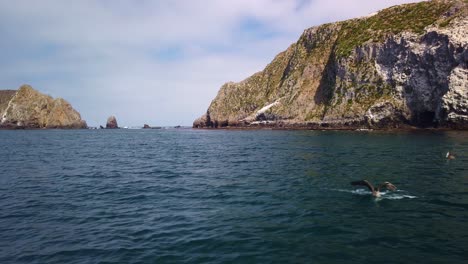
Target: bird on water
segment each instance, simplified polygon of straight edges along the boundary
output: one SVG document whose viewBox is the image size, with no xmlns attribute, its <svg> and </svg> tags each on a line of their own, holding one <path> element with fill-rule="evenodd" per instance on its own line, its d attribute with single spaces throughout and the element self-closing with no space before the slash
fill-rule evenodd
<svg viewBox="0 0 468 264">
<path fill-rule="evenodd" d="M 453 154 L 449 151 L 448 151 L 446 155 L 446 158 L 449 159 L 455 159 L 455 155 Z"/>
<path fill-rule="evenodd" d="M 355 181 L 351 182 L 351 185 L 355 185 L 366 186 L 372 192 L 372 196 L 376 197 L 380 197 L 381 196 L 380 189 L 385 188 L 391 191 L 395 191 L 397 189 L 396 186 L 395 186 L 389 182 L 385 182 L 377 186 L 377 188 L 374 187 L 369 181 L 365 180 L 361 180 L 359 181 Z"/>
</svg>

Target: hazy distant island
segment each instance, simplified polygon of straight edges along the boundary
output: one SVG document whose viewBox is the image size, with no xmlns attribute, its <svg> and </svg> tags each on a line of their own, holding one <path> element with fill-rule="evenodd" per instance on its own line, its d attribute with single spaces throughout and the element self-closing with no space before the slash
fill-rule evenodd
<svg viewBox="0 0 468 264">
<path fill-rule="evenodd" d="M 86 122 L 82 120 L 80 115 L 68 102 L 61 98 L 54 99 L 51 96 L 45 95 L 35 90 L 30 85 L 23 85 L 17 90 L 0 90 L 0 128 L 5 129 L 40 129 L 44 128 L 49 129 L 53 128 L 70 129 L 88 128 Z"/>
<path fill-rule="evenodd" d="M 203 116 L 193 122 L 193 128 L 227 128 L 260 127 L 317 129 L 380 129 L 423 128 L 427 127 L 457 129 L 468 129 L 468 32 L 467 1 L 458 0 L 446 1 L 438 0 L 391 7 L 365 17 L 313 27 L 305 30 L 297 42 L 275 57 L 265 69 L 238 83 L 229 82 L 223 85 Z"/>
</svg>

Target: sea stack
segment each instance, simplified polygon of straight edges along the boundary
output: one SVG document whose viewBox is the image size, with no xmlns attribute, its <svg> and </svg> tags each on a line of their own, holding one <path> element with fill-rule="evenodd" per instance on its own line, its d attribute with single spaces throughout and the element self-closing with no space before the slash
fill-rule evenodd
<svg viewBox="0 0 468 264">
<path fill-rule="evenodd" d="M 400 129 L 423 128 L 468 129 L 468 2 L 464 0 L 433 0 L 391 7 L 367 16 L 339 22 L 326 24 L 306 29 L 296 43 L 277 55 L 265 69 L 240 82 L 229 82 L 223 85 L 203 116 L 194 121 L 193 127 L 200 128 L 241 127 L 266 127 L 301 129 Z"/>
<path fill-rule="evenodd" d="M 119 128 L 118 125 L 117 121 L 115 116 L 111 116 L 107 119 L 106 128 L 107 129 L 115 129 Z"/>
<path fill-rule="evenodd" d="M 54 99 L 51 96 L 45 95 L 35 90 L 29 85 L 23 85 L 17 90 L 0 90 L 0 128 L 5 128 L 14 129 L 18 128 L 27 129 L 49 128 L 72 129 L 78 129 L 87 128 L 86 122 L 82 120 L 80 115 L 68 102 L 61 98 Z"/>
</svg>

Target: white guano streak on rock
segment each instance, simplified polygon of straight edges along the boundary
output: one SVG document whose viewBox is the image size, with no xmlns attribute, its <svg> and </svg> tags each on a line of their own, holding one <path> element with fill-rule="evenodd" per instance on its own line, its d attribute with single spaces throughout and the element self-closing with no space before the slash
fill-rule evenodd
<svg viewBox="0 0 468 264">
<path fill-rule="evenodd" d="M 277 100 L 273 103 L 269 104 L 270 105 L 265 106 L 258 111 L 256 112 L 256 116 L 257 116 L 264 113 L 272 107 L 277 105 L 280 104 L 279 99 Z"/>
<path fill-rule="evenodd" d="M 6 122 L 7 120 L 7 114 L 11 107 L 12 107 L 12 103 L 16 98 L 18 96 L 18 92 L 17 91 L 13 97 L 12 97 L 8 103 L 8 105 L 5 110 L 1 120 L 0 123 L 2 124 Z"/>
</svg>

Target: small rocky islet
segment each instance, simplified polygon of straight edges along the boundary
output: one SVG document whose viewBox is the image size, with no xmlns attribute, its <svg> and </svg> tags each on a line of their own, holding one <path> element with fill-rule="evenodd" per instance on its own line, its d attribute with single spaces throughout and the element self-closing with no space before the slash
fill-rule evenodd
<svg viewBox="0 0 468 264">
<path fill-rule="evenodd" d="M 309 129 L 391 129 L 424 128 L 468 129 L 468 2 L 461 0 L 434 0 L 391 7 L 365 17 L 313 27 L 305 30 L 297 42 L 279 54 L 261 71 L 238 83 L 229 82 L 223 85 L 205 113 L 193 123 L 193 128 L 256 128 L 261 127 Z"/>
<path fill-rule="evenodd" d="M 106 129 L 117 129 L 119 128 L 116 117 L 114 116 L 110 116 L 107 120 L 106 125 Z"/>
</svg>

